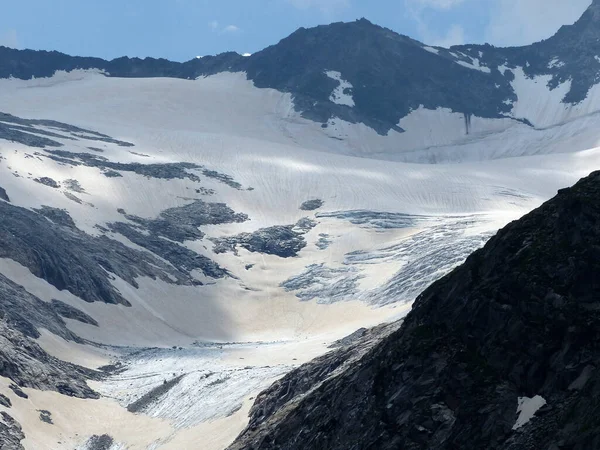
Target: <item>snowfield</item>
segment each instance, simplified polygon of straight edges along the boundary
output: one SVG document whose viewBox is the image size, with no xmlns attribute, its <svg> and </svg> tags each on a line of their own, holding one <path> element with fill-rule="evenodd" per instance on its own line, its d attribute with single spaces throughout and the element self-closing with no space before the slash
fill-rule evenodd
<svg viewBox="0 0 600 450">
<path fill-rule="evenodd" d="M 0 80 L 0 111 L 27 119 L 51 119 L 102 133 L 135 146 L 127 147 L 81 134 L 75 139 L 57 137 L 63 151 L 85 155 L 71 160 L 50 152 L 54 147 L 39 148 L 0 139 L 0 187 L 5 189 L 12 205 L 32 209 L 47 206 L 67 211 L 77 228 L 92 236 L 108 236 L 135 250 L 150 251 L 110 226 L 117 222 L 126 223 L 150 237 L 150 226 L 139 225 L 198 201 L 222 204 L 249 220 L 202 224 L 202 237 L 169 243 L 211 260 L 227 271 L 227 276 L 214 278 L 195 268 L 189 274 L 203 285 L 173 284 L 161 279 L 137 278 L 135 286 L 111 273 L 111 284 L 132 306 L 85 302 L 69 291 L 59 290 L 11 259 L 0 259 L 0 272 L 45 302 L 57 299 L 80 310 L 98 321 L 98 327 L 66 318 L 68 328 L 87 341 L 87 345 L 71 343 L 44 330 L 37 342 L 53 356 L 92 368 L 114 363 L 120 367 L 105 381 L 92 383 L 102 400 L 76 400 L 53 393 L 28 390 L 29 400 L 18 399 L 7 387 L 8 380 L 0 379 L 0 391 L 14 402 L 12 412 L 25 429 L 25 448 L 88 448 L 90 436 L 108 434 L 115 440 L 112 448 L 143 449 L 190 448 L 202 441 L 205 449 L 223 449 L 243 429 L 252 399 L 271 382 L 298 365 L 327 351 L 330 343 L 360 328 L 403 317 L 421 290 L 457 265 L 506 223 L 521 216 L 600 165 L 600 119 L 596 87 L 582 104 L 568 107 L 560 103 L 568 87 L 560 86 L 548 94 L 547 79 L 528 79 L 517 68 L 514 85 L 519 97 L 510 116 L 503 119 L 468 118 L 451 110 L 418 108 L 397 124 L 406 132 L 380 136 L 372 129 L 333 118 L 325 128 L 298 115 L 289 94 L 254 87 L 243 75 L 226 73 L 196 80 L 105 78 L 101 73 L 75 71 L 40 80 Z M 315 222 L 307 231 L 292 237 L 306 244 L 292 257 L 282 257 L 238 242 L 234 252 L 214 253 L 216 241 L 279 226 L 292 226 L 305 217 Z M 139 169 L 140 165 L 164 165 L 193 163 L 182 178 L 150 174 Z M 326 74 L 340 83 L 332 95 L 339 104 L 352 107 L 351 86 L 338 71 Z M 40 426 L 39 409 L 52 411 L 54 426 Z M 538 410 L 522 403 L 519 427 Z M 323 201 L 315 210 L 300 208 L 307 199 Z M 52 127 L 38 125 L 38 133 L 57 132 Z M 474 61 L 473 69 L 485 70 Z M 533 126 L 514 119 L 527 119 Z"/>
</svg>

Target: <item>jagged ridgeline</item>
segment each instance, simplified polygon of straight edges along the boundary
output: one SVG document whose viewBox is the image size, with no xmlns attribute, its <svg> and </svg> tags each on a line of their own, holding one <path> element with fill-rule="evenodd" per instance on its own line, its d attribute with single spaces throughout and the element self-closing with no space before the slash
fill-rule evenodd
<svg viewBox="0 0 600 450">
<path fill-rule="evenodd" d="M 511 83 L 515 76 L 511 69 L 522 68 L 526 77 L 549 76 L 548 87 L 553 90 L 562 83 L 570 82 L 570 87 L 563 100 L 564 104 L 576 104 L 585 99 L 590 89 L 598 80 L 599 30 L 600 2 L 596 0 L 575 25 L 562 27 L 555 36 L 539 43 L 517 48 L 499 48 L 488 45 L 470 45 L 454 46 L 449 49 L 428 46 L 363 19 L 350 23 L 336 23 L 309 29 L 301 28 L 278 43 L 248 57 L 232 52 L 198 58 L 182 63 L 159 59 L 119 58 L 109 61 L 98 58 L 74 57 L 57 52 L 18 50 L 0 47 L 0 78 L 14 77 L 24 79 L 52 76 L 57 70 L 97 69 L 112 77 L 167 77 L 191 79 L 223 72 L 244 72 L 257 87 L 275 89 L 293 94 L 295 107 L 306 118 L 327 124 L 328 120 L 336 117 L 352 123 L 363 123 L 385 136 L 390 130 L 403 131 L 397 126 L 401 119 L 420 107 L 431 109 L 446 108 L 464 115 L 467 135 L 469 131 L 471 117 L 496 118 L 508 117 L 518 97 Z M 341 83 L 329 74 L 341 73 L 353 100 L 351 106 L 337 100 L 331 94 Z M 529 124 L 529 118 L 517 118 Z"/>
<path fill-rule="evenodd" d="M 250 424 L 229 450 L 270 449 L 485 449 L 600 449 L 600 375 L 596 366 L 600 358 L 600 195 L 600 172 L 595 172 L 571 188 L 560 191 L 556 197 L 523 218 L 506 226 L 461 266 L 422 293 L 398 331 L 392 325 L 372 330 L 338 350 L 294 371 L 261 394 L 252 408 Z"/>
</svg>

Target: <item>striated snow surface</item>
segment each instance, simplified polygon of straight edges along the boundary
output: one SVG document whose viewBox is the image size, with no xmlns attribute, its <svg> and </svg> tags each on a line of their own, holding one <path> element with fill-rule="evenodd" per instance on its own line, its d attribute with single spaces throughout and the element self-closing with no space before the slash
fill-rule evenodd
<svg viewBox="0 0 600 450">
<path fill-rule="evenodd" d="M 71 292 L 60 290 L 11 259 L 0 259 L 0 272 L 45 302 L 57 299 L 93 317 L 98 327 L 66 318 L 67 327 L 89 343 L 75 345 L 44 331 L 38 341 L 51 355 L 94 367 L 109 361 L 118 368 L 93 387 L 105 397 L 99 401 L 65 399 L 53 393 L 32 393 L 30 403 L 19 401 L 0 383 L 0 391 L 14 400 L 27 438 L 25 448 L 38 450 L 45 438 L 86 448 L 88 439 L 114 430 L 114 448 L 188 448 L 202 438 L 213 449 L 224 448 L 244 426 L 249 405 L 259 391 L 292 368 L 323 353 L 330 343 L 363 327 L 402 317 L 423 288 L 452 269 L 503 225 L 529 211 L 600 165 L 600 115 L 596 114 L 596 87 L 581 105 L 566 106 L 560 102 L 567 86 L 558 86 L 548 98 L 547 79 L 529 80 L 515 68 L 515 89 L 521 94 L 510 116 L 503 119 L 466 118 L 453 110 L 417 108 L 399 122 L 404 133 L 393 131 L 384 137 L 362 124 L 351 124 L 332 117 L 326 129 L 295 112 L 291 95 L 267 89 L 257 89 L 241 74 L 227 73 L 195 80 L 106 78 L 100 73 L 78 71 L 40 80 L 0 80 L 0 111 L 27 119 L 49 119 L 103 133 L 114 141 L 94 140 L 92 134 L 69 135 L 48 125 L 34 125 L 27 133 L 40 137 L 57 132 L 59 146 L 36 147 L 0 138 L 0 184 L 14 206 L 32 210 L 46 206 L 66 211 L 77 228 L 91 236 L 116 240 L 128 248 L 153 253 L 163 263 L 172 265 L 190 254 L 205 258 L 227 271 L 227 276 L 213 278 L 195 267 L 185 273 L 195 284 L 138 276 L 134 284 L 108 271 L 111 286 L 132 306 L 87 303 Z M 294 242 L 303 244 L 296 254 L 283 258 L 261 247 L 235 246 L 235 252 L 215 253 L 216 241 L 246 233 L 253 238 L 276 226 L 290 227 Z M 178 241 L 161 220 L 173 226 L 198 221 L 199 203 L 224 204 L 210 209 L 215 216 Z M 332 95 L 345 106 L 352 107 L 351 85 L 336 71 L 327 74 L 340 83 Z M 40 428 L 37 409 L 54 410 L 55 428 Z M 227 209 L 248 220 L 212 220 Z M 320 200 L 317 210 L 300 209 L 307 200 Z M 144 238 L 135 242 L 136 232 L 149 241 L 156 237 L 155 247 L 144 247 Z M 300 230 L 293 225 L 306 218 L 315 224 Z M 83 155 L 69 158 L 51 152 L 57 150 Z M 128 235 L 112 223 L 127 224 Z"/>
</svg>

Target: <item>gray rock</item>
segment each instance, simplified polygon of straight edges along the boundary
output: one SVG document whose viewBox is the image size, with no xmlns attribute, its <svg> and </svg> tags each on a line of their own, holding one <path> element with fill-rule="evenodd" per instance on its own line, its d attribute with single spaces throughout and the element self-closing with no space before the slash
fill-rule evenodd
<svg viewBox="0 0 600 450">
<path fill-rule="evenodd" d="M 252 233 L 242 233 L 236 236 L 214 239 L 214 252 L 219 253 L 232 252 L 237 255 L 237 245 L 251 252 L 261 253 L 275 255 L 284 258 L 294 257 L 298 255 L 298 252 L 306 246 L 306 241 L 302 235 L 294 231 L 294 226 L 275 226 L 258 230 Z"/>
<path fill-rule="evenodd" d="M 89 235 L 77 229 L 69 228 L 67 233 L 65 227 L 54 223 L 38 213 L 0 201 L 0 258 L 13 259 L 29 269 L 35 276 L 42 278 L 60 290 L 66 290 L 88 302 L 99 301 L 125 304 L 129 304 L 114 287 L 111 282 L 111 272 L 137 288 L 136 277 L 143 276 L 161 279 L 168 283 L 192 284 L 193 280 L 186 274 L 181 272 L 149 253 L 135 250 L 105 236 L 98 237 Z"/>
<path fill-rule="evenodd" d="M 28 399 L 29 397 L 25 392 L 16 385 L 14 384 L 10 384 L 9 387 L 12 390 L 16 396 L 24 399 Z"/>
<path fill-rule="evenodd" d="M 60 184 L 51 178 L 49 177 L 43 177 L 39 178 L 35 178 L 34 181 L 52 188 L 59 188 Z"/>
<path fill-rule="evenodd" d="M 283 258 L 294 257 L 298 255 L 299 251 L 306 247 L 306 242 L 303 236 L 316 226 L 317 223 L 307 218 L 302 218 L 294 225 L 280 226 L 276 226 L 260 229 L 251 233 L 242 233 L 236 236 L 214 239 L 212 239 L 215 245 L 213 249 L 214 253 L 219 253 L 232 252 L 237 255 L 237 245 L 251 252 L 264 253 L 278 256 Z"/>
<path fill-rule="evenodd" d="M 101 141 L 127 147 L 133 146 L 133 144 L 117 140 L 98 132 L 84 129 L 71 125 L 51 120 L 30 119 L 26 119 L 14 116 L 10 114 L 0 112 L 0 139 L 18 142 L 28 146 L 42 148 L 50 146 L 55 147 L 59 147 L 64 144 L 49 138 L 72 140 L 84 139 L 88 140 Z M 54 129 L 60 133 L 50 131 L 46 128 Z"/>
<path fill-rule="evenodd" d="M 7 278 L 0 273 L 0 314 L 11 328 L 15 329 L 27 336 L 35 339 L 40 337 L 39 328 L 44 328 L 58 336 L 70 341 L 80 342 L 79 338 L 67 328 L 64 322 L 61 318 L 49 304 L 32 295 L 23 288 Z"/>
<path fill-rule="evenodd" d="M 164 179 L 188 179 L 194 182 L 200 182 L 201 180 L 199 176 L 191 172 L 191 170 L 199 170 L 202 174 L 208 178 L 212 178 L 236 189 L 241 189 L 241 185 L 230 176 L 216 171 L 207 169 L 197 164 L 180 162 L 176 163 L 153 164 L 131 163 L 114 162 L 105 157 L 88 153 L 77 153 L 61 150 L 46 150 L 50 158 L 60 163 L 73 165 L 74 166 L 83 165 L 89 167 L 95 167 L 101 169 L 104 175 L 108 177 L 118 177 L 122 176 L 120 172 L 130 172 L 151 178 Z"/>
<path fill-rule="evenodd" d="M 308 200 L 302 203 L 300 207 L 301 210 L 306 211 L 311 211 L 316 210 L 322 207 L 324 203 L 324 201 L 320 199 L 311 199 L 313 200 Z"/>
<path fill-rule="evenodd" d="M 91 436 L 87 441 L 85 447 L 86 450 L 110 450 L 113 445 L 114 439 L 110 436 L 106 434 L 100 436 L 96 435 Z"/>
<path fill-rule="evenodd" d="M 26 438 L 19 423 L 11 416 L 5 412 L 0 412 L 0 450 L 24 450 L 24 448 L 20 442 Z"/>
<path fill-rule="evenodd" d="M 207 276 L 215 278 L 221 278 L 228 275 L 227 271 L 221 268 L 218 264 L 206 257 L 196 253 L 181 244 L 187 241 L 202 239 L 205 234 L 198 228 L 204 225 L 209 225 L 229 223 L 241 223 L 249 218 L 244 214 L 238 214 L 222 203 L 207 203 L 198 199 L 187 205 L 168 209 L 160 213 L 159 217 L 155 219 L 145 219 L 137 216 L 129 215 L 123 210 L 118 211 L 132 223 L 117 222 L 106 225 L 112 231 L 123 235 L 136 244 L 158 255 L 172 264 L 180 271 L 187 274 L 196 269 L 200 270 Z"/>
<path fill-rule="evenodd" d="M 56 71 L 91 68 L 104 70 L 106 76 L 125 77 L 174 77 L 188 80 L 223 72 L 243 72 L 257 87 L 275 89 L 293 95 L 295 109 L 304 117 L 322 123 L 325 128 L 330 118 L 338 118 L 351 123 L 363 123 L 384 136 L 392 130 L 403 132 L 397 125 L 403 117 L 422 106 L 429 109 L 445 108 L 464 115 L 464 132 L 469 135 L 472 116 L 487 118 L 507 117 L 518 97 L 511 83 L 515 79 L 511 68 L 522 67 L 528 77 L 544 75 L 549 77 L 549 87 L 553 89 L 567 81 L 571 81 L 570 88 L 563 101 L 566 105 L 582 101 L 597 82 L 597 72 L 599 3 L 595 1 L 576 24 L 561 28 L 553 37 L 528 46 L 500 48 L 487 44 L 454 46 L 449 49 L 436 47 L 434 52 L 428 51 L 423 43 L 373 24 L 364 18 L 350 23 L 338 23 L 306 29 L 301 28 L 278 43 L 245 58 L 234 52 L 194 59 L 181 63 L 158 59 L 119 58 L 109 61 L 98 58 L 73 57 L 56 52 L 39 52 L 0 48 L 0 76 L 27 79 L 52 76 Z M 348 91 L 356 102 L 353 107 L 337 104 L 330 97 L 340 83 L 326 76 L 326 71 L 338 71 L 353 87 Z M 489 68 L 486 72 L 463 66 L 479 64 Z M 96 136 L 84 131 L 70 134 L 74 137 Z M 32 139 L 28 133 L 20 132 L 18 139 Z M 62 124 L 55 127 L 64 132 L 73 131 Z M 532 125 L 525 118 L 522 123 Z M 501 70 L 503 65 L 510 70 Z"/>
<path fill-rule="evenodd" d="M 68 319 L 75 320 L 82 323 L 89 324 L 94 326 L 98 326 L 98 322 L 94 319 L 85 313 L 76 308 L 59 300 L 53 299 L 50 304 L 53 310 L 60 316 Z"/>
<path fill-rule="evenodd" d="M 53 424 L 52 415 L 50 411 L 44 410 L 38 410 L 39 414 L 40 421 L 51 425 Z"/>
<path fill-rule="evenodd" d="M 42 207 L 38 209 L 34 209 L 34 211 L 42 215 L 57 225 L 63 226 L 74 229 L 76 228 L 75 222 L 73 220 L 67 210 L 42 205 Z"/>
<path fill-rule="evenodd" d="M 12 406 L 12 404 L 9 398 L 2 394 L 0 394 L 0 405 L 6 408 L 11 408 Z"/>
<path fill-rule="evenodd" d="M 21 333 L 11 328 L 5 321 L 0 319 L 0 376 L 11 379 L 14 383 L 9 386 L 15 394 L 23 398 L 28 397 L 19 387 L 25 387 L 43 390 L 52 390 L 68 396 L 95 399 L 100 397 L 86 383 L 86 379 L 99 379 L 100 373 L 61 361 L 49 355 L 32 340 Z"/>
<path fill-rule="evenodd" d="M 360 328 L 360 329 L 341 339 L 336 341 L 328 347 L 334 349 L 342 347 L 346 347 L 351 345 L 355 343 L 364 337 L 368 333 L 368 329 L 364 328 Z"/>
<path fill-rule="evenodd" d="M 10 202 L 10 199 L 6 192 L 4 188 L 0 187 L 0 200 L 3 200 L 7 202 Z"/>
<path fill-rule="evenodd" d="M 77 193 L 85 193 L 85 191 L 81 185 L 78 180 L 72 179 L 68 179 L 63 182 L 63 183 L 67 189 Z"/>
</svg>

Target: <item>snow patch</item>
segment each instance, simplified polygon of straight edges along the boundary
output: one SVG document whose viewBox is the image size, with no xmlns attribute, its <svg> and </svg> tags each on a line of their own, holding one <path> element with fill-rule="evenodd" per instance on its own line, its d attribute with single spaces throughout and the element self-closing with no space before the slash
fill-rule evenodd
<svg viewBox="0 0 600 450">
<path fill-rule="evenodd" d="M 549 62 L 547 66 L 549 69 L 554 68 L 560 68 L 565 66 L 565 63 L 561 61 L 557 58 L 554 58 Z"/>
<path fill-rule="evenodd" d="M 569 116 L 568 105 L 561 102 L 571 89 L 571 81 L 569 80 L 562 83 L 552 90 L 549 85 L 552 79 L 552 75 L 543 75 L 532 77 L 527 76 L 522 68 L 518 67 L 512 70 L 515 77 L 511 84 L 518 98 L 514 104 L 511 114 L 515 118 L 528 120 L 536 127 L 541 128 L 550 126 L 564 121 Z"/>
<path fill-rule="evenodd" d="M 424 50 L 437 55 L 439 54 L 439 50 L 435 48 L 428 46 L 424 46 L 423 49 Z"/>
<path fill-rule="evenodd" d="M 352 107 L 356 106 L 354 100 L 351 94 L 347 93 L 347 90 L 351 90 L 354 86 L 352 84 L 342 78 L 342 73 L 335 71 L 325 71 L 326 75 L 330 78 L 339 82 L 338 86 L 333 92 L 330 97 L 330 101 L 337 104 Z"/>
<path fill-rule="evenodd" d="M 470 64 L 462 60 L 460 60 L 454 61 L 458 64 L 464 67 L 471 69 L 480 71 L 486 73 L 491 73 L 491 69 L 485 66 L 480 65 L 479 59 L 475 58 L 470 58 L 472 59 L 472 63 Z"/>
<path fill-rule="evenodd" d="M 533 398 L 523 397 L 518 397 L 517 414 L 519 415 L 516 422 L 513 426 L 512 430 L 516 430 L 527 424 L 535 415 L 538 410 L 542 407 L 548 403 L 543 397 L 537 395 Z"/>
<path fill-rule="evenodd" d="M 562 125 L 573 120 L 594 114 L 600 110 L 600 84 L 593 86 L 589 91 L 585 99 L 578 104 L 564 103 L 564 99 L 571 89 L 572 81 L 568 80 L 551 89 L 549 85 L 552 79 L 552 75 L 545 75 L 529 77 L 522 68 L 511 69 L 516 77 L 511 83 L 518 99 L 514 104 L 511 114 L 514 118 L 526 119 L 537 128 L 542 129 Z M 597 144 L 589 147 L 596 147 Z"/>
</svg>

